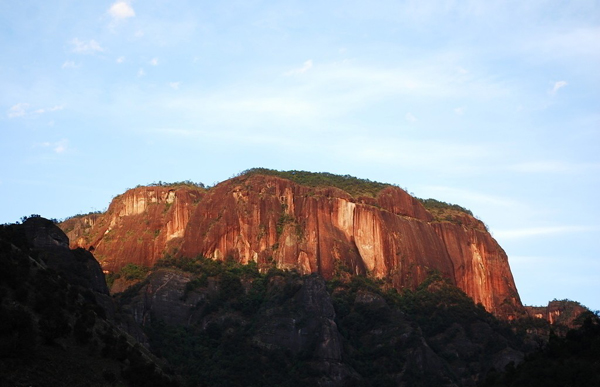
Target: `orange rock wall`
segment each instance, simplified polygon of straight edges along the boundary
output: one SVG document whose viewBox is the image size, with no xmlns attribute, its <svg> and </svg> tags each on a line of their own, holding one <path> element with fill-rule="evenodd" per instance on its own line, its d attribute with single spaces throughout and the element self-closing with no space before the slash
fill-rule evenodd
<svg viewBox="0 0 600 387">
<path fill-rule="evenodd" d="M 154 186 L 150 187 L 140 187 L 130 190 L 114 199 L 105 214 L 95 219 L 92 228 L 75 225 L 69 233 L 71 248 L 82 247 L 92 251 L 106 272 L 117 271 L 128 263 L 151 266 L 167 252 L 179 246 L 190 216 L 191 212 L 204 193 L 201 189 Z M 69 219 L 67 222 L 90 224 L 88 217 Z"/>
<path fill-rule="evenodd" d="M 520 305 L 520 299 L 508 263 L 508 259 L 504 251 L 487 231 L 482 230 L 481 227 L 472 228 L 448 222 L 431 224 L 444 243 L 453 263 L 455 277 L 457 282 L 457 286 L 467 293 L 477 303 L 483 304 L 489 312 L 499 315 L 510 314 L 515 305 Z"/>
<path fill-rule="evenodd" d="M 73 245 L 92 248 L 105 270 L 114 271 L 129 263 L 151 266 L 168 251 L 181 256 L 196 256 L 200 254 L 215 259 L 231 258 L 243 263 L 254 261 L 263 269 L 273 264 L 282 269 L 295 269 L 305 274 L 317 272 L 331 279 L 338 269 L 357 274 L 369 274 L 379 278 L 389 278 L 395 288 L 415 287 L 435 268 L 492 313 L 507 319 L 523 311 L 505 253 L 480 222 L 467 214 L 456 215 L 453 222 L 439 222 L 415 199 L 397 187 L 384 188 L 376 197 L 353 197 L 337 188 L 313 188 L 296 184 L 288 180 L 272 176 L 253 175 L 234 178 L 217 185 L 208 191 L 162 187 L 143 187 L 128 191 L 114 200 L 106 214 L 96 220 L 88 235 L 74 240 Z"/>
</svg>

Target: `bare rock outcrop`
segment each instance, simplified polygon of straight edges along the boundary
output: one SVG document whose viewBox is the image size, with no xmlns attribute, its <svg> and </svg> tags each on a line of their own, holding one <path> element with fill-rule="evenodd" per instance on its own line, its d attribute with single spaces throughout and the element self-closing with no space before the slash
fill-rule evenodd
<svg viewBox="0 0 600 387">
<path fill-rule="evenodd" d="M 151 266 L 167 252 L 171 252 L 179 247 L 191 213 L 203 195 L 205 190 L 196 187 L 178 186 L 151 186 L 132 189 L 114 198 L 107 211 L 99 216 L 95 214 L 73 218 L 64 222 L 61 226 L 70 238 L 72 248 L 81 247 L 93 252 L 105 271 L 110 272 L 118 270 L 129 263 L 146 266 Z"/>
<path fill-rule="evenodd" d="M 484 224 L 468 214 L 454 212 L 444 217 L 431 213 L 416 199 L 398 187 L 386 186 L 374 195 L 354 195 L 335 187 L 311 187 L 272 175 L 248 174 L 225 181 L 208 190 L 192 187 L 138 187 L 115 198 L 106 213 L 93 221 L 93 226 L 86 228 L 71 224 L 70 231 L 86 230 L 72 237 L 72 247 L 83 247 L 92 251 L 107 272 L 117 271 L 128 263 L 150 266 L 166 254 L 191 257 L 201 255 L 219 260 L 232 259 L 242 263 L 255 262 L 263 269 L 275 264 L 279 268 L 296 270 L 303 274 L 318 273 L 329 280 L 342 268 L 351 272 L 388 280 L 396 288 L 415 288 L 433 270 L 438 271 L 488 310 L 498 316 L 509 319 L 524 313 L 504 251 L 486 230 Z"/>
</svg>

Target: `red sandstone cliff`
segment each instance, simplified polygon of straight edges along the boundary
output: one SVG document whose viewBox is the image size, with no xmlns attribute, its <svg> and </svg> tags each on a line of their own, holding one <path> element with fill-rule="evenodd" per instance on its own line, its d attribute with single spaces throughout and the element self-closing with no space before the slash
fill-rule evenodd
<svg viewBox="0 0 600 387">
<path fill-rule="evenodd" d="M 204 189 L 184 186 L 180 187 L 150 186 L 132 189 L 114 198 L 106 213 L 101 215 L 95 214 L 72 218 L 64 222 L 60 225 L 70 239 L 71 248 L 82 247 L 92 251 L 105 271 L 116 271 L 128 263 L 151 266 L 166 253 L 178 249 L 191 213 L 204 194 Z"/>
<path fill-rule="evenodd" d="M 576 323 L 579 316 L 584 313 L 589 311 L 588 309 L 577 302 L 568 300 L 554 300 L 549 302 L 547 306 L 527 306 L 525 307 L 527 314 L 531 317 L 547 320 L 552 325 L 563 325 L 572 328 L 578 327 Z"/>
<path fill-rule="evenodd" d="M 253 174 L 228 180 L 207 191 L 191 188 L 143 187 L 128 191 L 114 200 L 106 213 L 98 218 L 85 236 L 83 231 L 71 232 L 72 245 L 91 248 L 105 270 L 114 271 L 129 263 L 151 266 L 166 252 L 187 256 L 202 255 L 216 259 L 232 258 L 241 262 L 256 261 L 261 268 L 275 263 L 278 267 L 308 273 L 317 272 L 330 279 L 338 269 L 346 268 L 357 274 L 369 274 L 379 278 L 389 278 L 396 288 L 414 287 L 424 279 L 430 270 L 438 270 L 489 311 L 501 317 L 509 318 L 523 311 L 505 253 L 485 229 L 482 223 L 469 215 L 455 211 L 446 212 L 443 218 L 427 211 L 420 202 L 397 187 L 386 187 L 374 197 L 354 197 L 338 188 L 310 188 L 279 177 Z"/>
</svg>

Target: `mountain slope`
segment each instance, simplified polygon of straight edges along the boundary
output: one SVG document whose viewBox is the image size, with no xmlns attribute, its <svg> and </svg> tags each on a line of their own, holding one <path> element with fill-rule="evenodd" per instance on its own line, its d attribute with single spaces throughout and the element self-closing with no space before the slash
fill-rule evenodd
<svg viewBox="0 0 600 387">
<path fill-rule="evenodd" d="M 421 202 L 398 187 L 342 176 L 294 171 L 251 170 L 241 175 L 223 182 L 208 190 L 197 187 L 168 186 L 138 187 L 115 198 L 105 214 L 94 215 L 95 219 L 81 217 L 68 220 L 61 225 L 72 241 L 72 247 L 82 247 L 93 251 L 105 271 L 116 272 L 129 263 L 150 266 L 166 254 L 189 257 L 200 255 L 221 260 L 229 258 L 241 263 L 256 262 L 262 270 L 274 264 L 279 268 L 296 270 L 302 274 L 318 273 L 328 280 L 341 268 L 348 268 L 352 274 L 361 274 L 383 279 L 396 289 L 415 288 L 433 270 L 438 271 L 495 315 L 509 320 L 524 313 L 504 251 L 490 235 L 483 224 L 468 213 L 454 207 L 427 209 Z"/>
<path fill-rule="evenodd" d="M 131 336 L 118 326 L 115 316 L 115 306 L 109 295 L 103 274 L 97 262 L 90 253 L 81 249 L 69 251 L 68 240 L 62 231 L 47 219 L 31 217 L 21 225 L 0 225 L 0 386 L 112 386 L 116 385 L 137 386 L 178 386 L 176 382 L 164 374 L 155 358 Z M 119 319 L 123 324 L 127 319 L 119 315 Z"/>
</svg>

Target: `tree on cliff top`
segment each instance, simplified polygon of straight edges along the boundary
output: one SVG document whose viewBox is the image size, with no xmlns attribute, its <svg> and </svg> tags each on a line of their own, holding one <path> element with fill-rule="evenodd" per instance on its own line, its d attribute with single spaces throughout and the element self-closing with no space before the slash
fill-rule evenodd
<svg viewBox="0 0 600 387">
<path fill-rule="evenodd" d="M 242 172 L 239 176 L 264 175 L 274 176 L 290 180 L 298 184 L 313 187 L 335 187 L 341 189 L 354 196 L 368 196 L 375 197 L 379 191 L 392 185 L 389 184 L 377 182 L 366 179 L 362 179 L 348 175 L 340 175 L 324 172 L 313 172 L 293 170 L 289 171 L 281 171 L 264 168 L 252 168 Z"/>
</svg>

